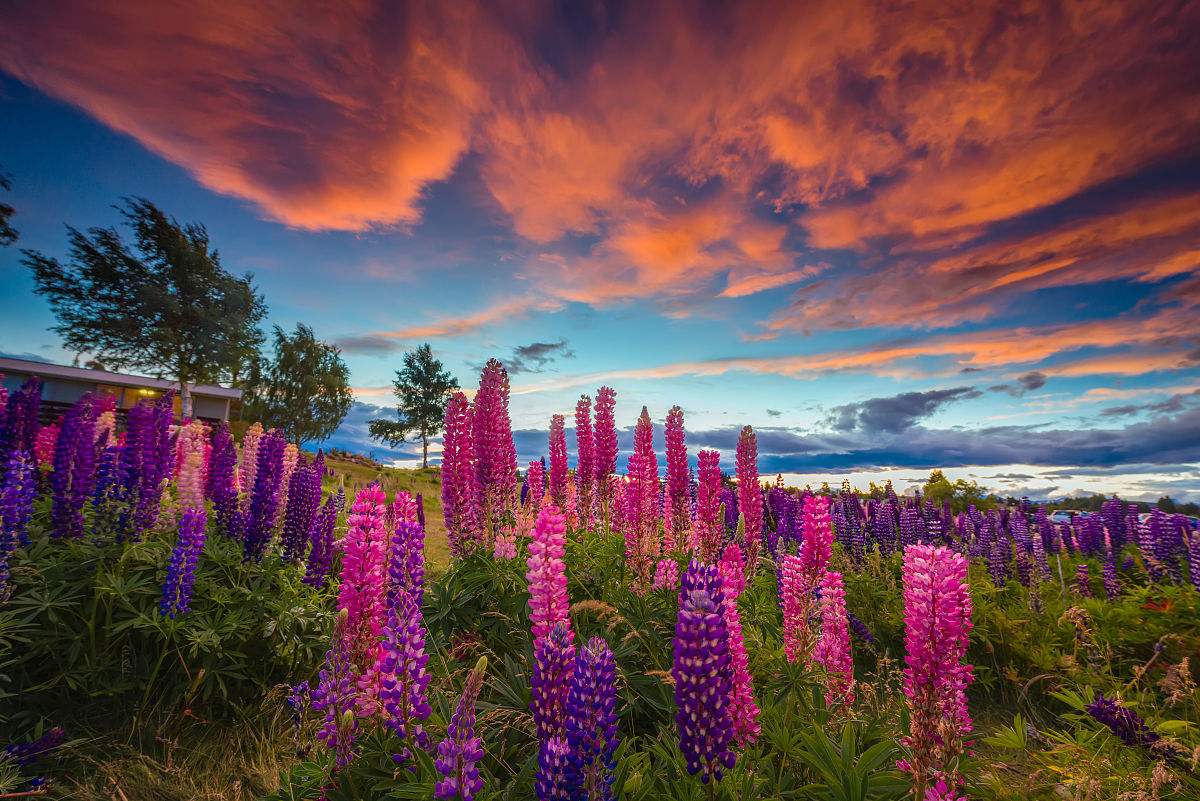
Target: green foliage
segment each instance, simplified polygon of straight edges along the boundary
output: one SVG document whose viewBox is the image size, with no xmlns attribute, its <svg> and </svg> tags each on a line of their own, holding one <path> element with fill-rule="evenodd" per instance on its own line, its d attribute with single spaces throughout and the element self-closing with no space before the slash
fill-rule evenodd
<svg viewBox="0 0 1200 801">
<path fill-rule="evenodd" d="M 15 209 L 7 203 L 0 203 L 0 246 L 8 246 L 18 239 L 18 232 L 11 226 L 10 219 L 15 213 Z M 10 177 L 0 169 L 0 189 L 11 192 L 12 186 Z"/>
<path fill-rule="evenodd" d="M 422 443 L 423 451 L 422 467 L 428 467 L 428 439 L 441 431 L 446 404 L 451 394 L 459 388 L 458 382 L 434 356 L 430 345 L 426 343 L 403 356 L 404 366 L 396 374 L 393 384 L 398 403 L 396 420 L 370 420 L 369 431 L 371 437 L 392 447 L 396 447 L 415 438 Z"/>
<path fill-rule="evenodd" d="M 244 415 L 260 421 L 266 428 L 279 428 L 290 441 L 300 445 L 313 440 L 323 440 L 335 431 L 351 407 L 353 397 L 349 383 L 349 371 L 337 348 L 317 339 L 310 327 L 298 323 L 291 337 L 278 326 L 274 327 L 274 357 L 266 364 L 252 373 Z"/>
<path fill-rule="evenodd" d="M 265 305 L 248 276 L 237 277 L 224 270 L 203 224 L 180 224 L 144 198 L 127 198 L 121 210 L 132 233 L 132 248 L 114 228 L 93 228 L 84 233 L 68 225 L 69 259 L 65 264 L 34 251 L 26 250 L 23 262 L 33 273 L 37 293 L 47 297 L 58 322 L 54 328 L 68 350 L 92 354 L 110 367 L 141 369 L 186 383 L 236 380 L 263 339 L 257 325 L 265 315 Z"/>
</svg>

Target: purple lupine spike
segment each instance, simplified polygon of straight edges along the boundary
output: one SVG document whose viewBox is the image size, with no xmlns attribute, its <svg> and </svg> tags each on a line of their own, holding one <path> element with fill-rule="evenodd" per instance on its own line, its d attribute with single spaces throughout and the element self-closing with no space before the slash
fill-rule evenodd
<svg viewBox="0 0 1200 801">
<path fill-rule="evenodd" d="M 1127 522 L 1126 518 L 1127 514 L 1126 505 L 1115 496 L 1103 502 L 1100 515 L 1103 520 L 1103 525 L 1107 528 L 1110 546 L 1115 553 L 1120 553 L 1128 538 Z"/>
<path fill-rule="evenodd" d="M 280 501 L 284 454 L 286 443 L 282 434 L 273 429 L 263 436 L 258 445 L 254 486 L 247 514 L 243 538 L 244 556 L 246 560 L 260 561 L 270 541 Z"/>
<path fill-rule="evenodd" d="M 1088 598 L 1092 598 L 1093 596 L 1090 584 L 1090 571 L 1088 563 L 1082 562 L 1077 565 L 1075 582 L 1076 590 L 1081 597 Z"/>
<path fill-rule="evenodd" d="M 463 801 L 471 801 L 484 785 L 479 775 L 478 763 L 483 757 L 482 740 L 475 734 L 475 704 L 481 689 L 487 662 L 486 657 L 482 657 L 467 678 L 448 727 L 446 738 L 438 744 L 435 766 L 443 778 L 435 784 L 435 797 L 441 799 L 459 799 Z"/>
<path fill-rule="evenodd" d="M 87 394 L 71 407 L 64 417 L 54 450 L 53 465 L 50 481 L 52 491 L 51 512 L 51 536 L 81 538 L 84 532 L 83 506 L 94 490 L 96 459 L 95 433 L 96 409 L 92 396 Z"/>
<path fill-rule="evenodd" d="M 594 636 L 578 654 L 566 709 L 567 718 L 566 735 L 570 749 L 567 773 L 567 784 L 572 797 L 596 801 L 612 801 L 616 750 L 619 743 L 616 709 L 616 665 L 612 651 L 603 639 Z"/>
<path fill-rule="evenodd" d="M 313 711 L 324 713 L 324 720 L 316 736 L 335 754 L 335 771 L 347 766 L 354 757 L 353 748 L 359 725 L 355 711 L 355 699 L 352 662 L 345 635 L 346 615 L 344 609 L 339 615 L 323 667 L 319 673 L 318 684 L 310 693 Z"/>
<path fill-rule="evenodd" d="M 569 789 L 570 750 L 568 742 L 565 737 L 557 736 L 540 742 L 538 757 L 538 768 L 535 778 L 535 793 L 538 801 L 568 801 L 574 797 Z"/>
<path fill-rule="evenodd" d="M 406 748 L 393 756 L 396 762 L 402 764 L 408 761 L 407 743 L 411 742 L 421 749 L 428 749 L 428 737 L 421 724 L 428 718 L 431 712 L 427 691 L 430 676 L 427 670 L 428 658 L 422 612 L 413 592 L 402 589 L 389 607 L 388 620 L 384 632 L 380 670 L 382 687 L 379 696 L 386 714 L 385 722 L 389 729 L 406 743 Z"/>
<path fill-rule="evenodd" d="M 34 455 L 38 432 L 42 387 L 40 379 L 31 376 L 19 390 L 9 397 L 5 409 L 5 413 L 0 419 L 0 460 L 0 465 L 7 464 L 13 453 L 19 450 Z"/>
<path fill-rule="evenodd" d="M 33 503 L 37 493 L 37 469 L 31 453 L 21 450 L 14 450 L 3 469 L 3 484 L 0 488 L 0 598 L 5 595 L 9 573 L 8 562 L 17 545 L 28 543 L 27 527 L 32 514 Z"/>
<path fill-rule="evenodd" d="M 894 552 L 897 546 L 895 509 L 890 502 L 886 501 L 875 506 L 872 522 L 872 534 L 879 548 L 881 554 L 888 555 Z"/>
<path fill-rule="evenodd" d="M 66 731 L 61 727 L 56 726 L 45 731 L 42 735 L 27 743 L 12 743 L 6 746 L 3 753 L 4 759 L 17 767 L 28 767 L 57 749 L 66 740 Z"/>
<path fill-rule="evenodd" d="M 424 555 L 424 530 L 418 523 L 409 521 L 398 522 L 390 540 L 388 556 L 388 595 L 389 601 L 398 591 L 406 591 L 413 594 L 418 606 L 423 602 L 423 595 L 425 568 Z"/>
<path fill-rule="evenodd" d="M 232 435 L 227 424 L 222 424 L 213 437 L 205 490 L 206 496 L 212 501 L 218 527 L 221 532 L 234 539 L 240 539 L 243 533 L 237 526 L 238 521 L 239 495 L 236 472 L 238 459 L 236 446 Z"/>
<path fill-rule="evenodd" d="M 187 613 L 190 609 L 190 603 L 196 567 L 206 539 L 206 513 L 204 509 L 186 509 L 179 524 L 177 541 L 169 561 L 159 611 L 161 615 L 171 618 Z"/>
<path fill-rule="evenodd" d="M 1102 578 L 1107 600 L 1113 600 L 1119 597 L 1121 593 L 1121 583 L 1118 577 L 1114 553 L 1113 549 L 1109 548 L 1106 552 L 1102 568 Z"/>
<path fill-rule="evenodd" d="M 128 410 L 126 422 L 126 440 L 121 453 L 121 472 L 126 484 L 121 494 L 121 500 L 129 509 L 128 525 L 120 527 L 119 536 L 123 540 L 127 532 L 130 540 L 137 541 L 154 522 L 158 515 L 163 488 L 172 466 L 169 429 L 172 419 L 173 392 L 168 392 L 155 401 L 143 400 Z"/>
<path fill-rule="evenodd" d="M 1147 525 L 1152 554 L 1157 563 L 1174 584 L 1182 583 L 1182 573 L 1180 569 L 1179 558 L 1183 552 L 1181 535 L 1168 516 L 1159 509 L 1154 509 L 1151 514 Z"/>
<path fill-rule="evenodd" d="M 287 501 L 281 535 L 281 543 L 283 547 L 283 558 L 288 561 L 292 561 L 304 558 L 309 542 L 308 535 L 320 504 L 322 464 L 315 460 L 311 465 L 295 467 L 289 480 Z"/>
<path fill-rule="evenodd" d="M 1116 700 L 1107 698 L 1098 692 L 1094 701 L 1085 708 L 1089 715 L 1105 726 L 1124 743 L 1131 746 L 1152 746 L 1162 738 L 1148 727 L 1142 717 Z"/>
<path fill-rule="evenodd" d="M 701 782 L 720 781 L 724 770 L 732 768 L 736 758 L 730 746 L 733 738 L 733 722 L 729 707 L 733 679 L 726 627 L 722 612 L 723 600 L 717 568 L 693 561 L 684 576 L 675 634 L 672 676 L 675 682 L 676 718 L 680 748 L 690 775 L 701 773 Z"/>
<path fill-rule="evenodd" d="M 423 494 L 418 492 L 416 495 L 417 521 L 422 529 L 423 531 L 426 526 Z"/>
<path fill-rule="evenodd" d="M 531 680 L 532 699 L 530 707 L 539 741 L 544 742 L 551 738 L 564 736 L 566 723 L 565 716 L 566 703 L 575 664 L 575 649 L 573 637 L 564 622 L 557 622 L 547 635 L 535 642 L 534 668 Z"/>
<path fill-rule="evenodd" d="M 334 544 L 334 534 L 338 513 L 336 496 L 329 496 L 314 518 L 309 532 L 310 548 L 303 581 L 310 586 L 320 588 L 324 586 L 331 568 Z"/>
<path fill-rule="evenodd" d="M 874 644 L 875 639 L 869 629 L 864 622 L 852 613 L 847 613 L 847 619 L 851 632 L 863 642 L 869 644 Z"/>
</svg>

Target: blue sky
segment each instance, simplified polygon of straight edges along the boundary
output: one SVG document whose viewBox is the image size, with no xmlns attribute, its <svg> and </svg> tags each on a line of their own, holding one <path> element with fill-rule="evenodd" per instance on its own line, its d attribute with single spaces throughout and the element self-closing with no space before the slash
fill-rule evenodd
<svg viewBox="0 0 1200 801">
<path fill-rule="evenodd" d="M 644 403 L 659 422 L 674 403 L 684 407 L 692 444 L 732 449 L 728 433 L 748 423 L 761 432 L 764 472 L 785 471 L 797 481 L 894 478 L 900 486 L 936 465 L 1019 495 L 1113 490 L 1129 497 L 1200 497 L 1200 96 L 1185 76 L 1200 69 L 1187 35 L 1198 29 L 1195 9 L 1152 20 L 1130 2 L 1080 28 L 1041 8 L 1001 26 L 984 14 L 896 20 L 865 2 L 851 15 L 836 4 L 767 15 L 750 3 L 701 20 L 667 7 L 611 4 L 502 17 L 485 5 L 415 10 L 402 22 L 346 10 L 331 42 L 319 14 L 280 22 L 239 4 L 198 16 L 76 3 L 71 13 L 24 9 L 0 35 L 0 164 L 12 177 L 19 243 L 0 250 L 0 351 L 68 362 L 20 258 L 20 247 L 63 256 L 65 227 L 117 226 L 120 197 L 144 195 L 181 220 L 205 223 L 229 270 L 253 273 L 270 306 L 270 324 L 306 323 L 343 348 L 359 402 L 335 442 L 384 454 L 363 438 L 364 421 L 380 412 L 403 351 L 428 340 L 465 387 L 493 355 L 512 370 L 512 414 L 523 459 L 541 455 L 548 418 L 606 382 L 618 390 L 620 424 L 631 425 Z"/>
</svg>

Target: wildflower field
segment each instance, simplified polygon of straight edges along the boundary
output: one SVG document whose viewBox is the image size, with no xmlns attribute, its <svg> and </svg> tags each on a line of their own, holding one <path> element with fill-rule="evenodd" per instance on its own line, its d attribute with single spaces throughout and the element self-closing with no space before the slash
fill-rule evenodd
<svg viewBox="0 0 1200 801">
<path fill-rule="evenodd" d="M 689 449 L 683 411 L 642 409 L 606 386 L 579 400 L 570 433 L 563 415 L 552 418 L 545 459 L 518 466 L 509 415 L 509 377 L 494 359 L 484 369 L 474 398 L 455 392 L 447 406 L 441 469 L 402 471 L 301 451 L 276 431 L 172 420 L 171 397 L 143 402 L 118 419 L 109 397 L 87 395 L 58 421 L 41 425 L 37 383 L 0 399 L 0 720 L 7 742 L 0 764 L 0 798 L 161 799 L 922 799 L 1184 799 L 1200 797 L 1200 696 L 1193 673 L 1200 646 L 1200 536 L 1188 518 L 1154 511 L 1147 517 L 1115 497 L 1098 514 L 1060 525 L 1029 503 L 968 505 L 850 488 L 797 488 L 758 473 L 755 432 L 745 427 L 734 457 Z M 618 459 L 617 432 L 639 409 L 632 453 Z M 655 442 L 653 420 L 665 419 L 665 441 Z"/>
</svg>

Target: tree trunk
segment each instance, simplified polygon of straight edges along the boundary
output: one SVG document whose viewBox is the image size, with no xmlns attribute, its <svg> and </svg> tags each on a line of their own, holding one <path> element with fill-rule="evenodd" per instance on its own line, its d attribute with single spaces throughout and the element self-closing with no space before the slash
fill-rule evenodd
<svg viewBox="0 0 1200 801">
<path fill-rule="evenodd" d="M 187 381 L 180 379 L 181 391 L 181 416 L 184 421 L 192 416 L 192 407 L 193 407 L 191 390 Z"/>
<path fill-rule="evenodd" d="M 423 450 L 423 458 L 422 469 L 428 469 L 428 439 L 426 436 L 422 436 Z"/>
</svg>

